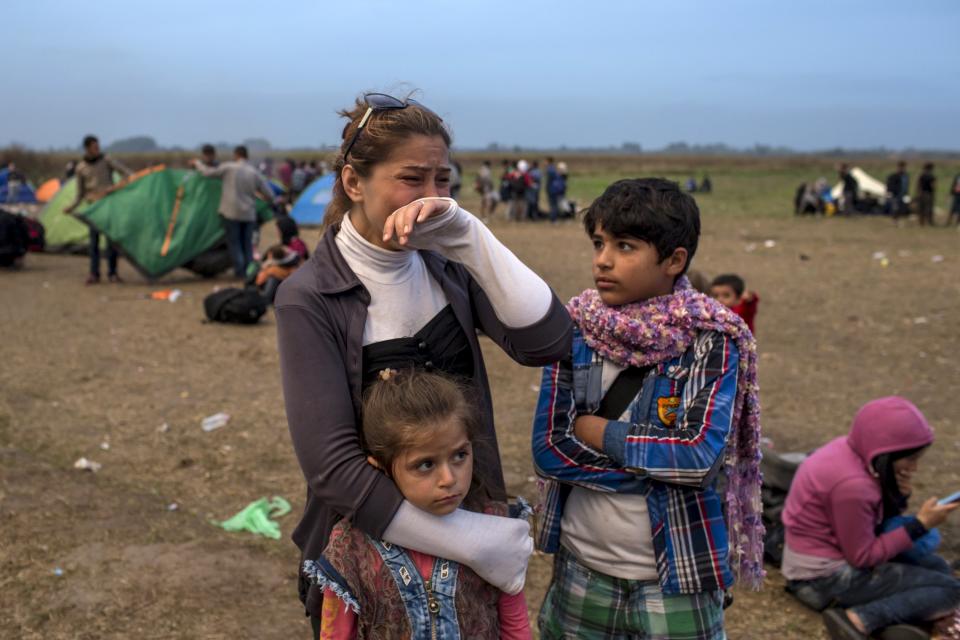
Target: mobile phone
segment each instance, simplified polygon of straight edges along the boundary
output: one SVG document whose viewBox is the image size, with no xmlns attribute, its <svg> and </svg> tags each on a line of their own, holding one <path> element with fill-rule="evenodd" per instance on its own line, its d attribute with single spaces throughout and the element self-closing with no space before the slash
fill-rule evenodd
<svg viewBox="0 0 960 640">
<path fill-rule="evenodd" d="M 960 501 L 960 491 L 959 491 L 939 500 L 937 505 L 947 505 L 955 502 Z"/>
</svg>

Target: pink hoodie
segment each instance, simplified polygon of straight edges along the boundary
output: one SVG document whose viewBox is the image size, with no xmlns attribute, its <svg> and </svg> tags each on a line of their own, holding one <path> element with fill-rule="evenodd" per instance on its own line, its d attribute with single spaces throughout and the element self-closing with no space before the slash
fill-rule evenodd
<svg viewBox="0 0 960 640">
<path fill-rule="evenodd" d="M 869 568 L 889 560 L 911 547 L 912 542 L 905 528 L 901 527 L 879 536 L 875 533 L 883 512 L 880 482 L 870 463 L 877 455 L 929 445 L 933 442 L 933 432 L 923 415 L 913 404 L 903 398 L 892 396 L 871 401 L 862 407 L 855 417 L 848 436 L 835 439 L 816 451 L 802 463 L 792 483 L 782 517 L 786 534 L 786 544 L 792 552 L 823 558 L 842 560 L 857 568 Z"/>
</svg>

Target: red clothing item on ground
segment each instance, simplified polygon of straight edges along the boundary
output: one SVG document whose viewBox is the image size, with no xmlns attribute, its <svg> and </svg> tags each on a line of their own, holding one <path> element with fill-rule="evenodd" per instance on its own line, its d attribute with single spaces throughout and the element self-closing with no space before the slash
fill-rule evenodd
<svg viewBox="0 0 960 640">
<path fill-rule="evenodd" d="M 743 318 L 751 332 L 755 334 L 754 321 L 758 308 L 759 300 L 759 296 L 754 292 L 749 300 L 742 300 L 737 304 L 730 308 L 742 318 Z"/>
<path fill-rule="evenodd" d="M 330 589 L 326 588 L 323 595 L 320 640 L 355 640 L 357 636 L 357 614 L 348 606 Z M 502 594 L 498 603 L 501 640 L 528 640 L 532 638 L 524 594 L 521 592 L 515 595 Z M 408 549 L 406 551 L 414 562 L 424 579 L 430 579 L 436 557 Z"/>
</svg>

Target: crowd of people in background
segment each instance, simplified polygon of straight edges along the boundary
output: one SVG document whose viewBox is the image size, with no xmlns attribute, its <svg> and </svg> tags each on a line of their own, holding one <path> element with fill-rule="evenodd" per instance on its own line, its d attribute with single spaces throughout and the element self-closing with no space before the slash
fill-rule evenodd
<svg viewBox="0 0 960 640">
<path fill-rule="evenodd" d="M 494 176 L 491 160 L 484 160 L 477 174 L 474 184 L 474 189 L 481 199 L 480 217 L 485 221 L 492 219 L 500 202 L 505 203 L 507 219 L 514 222 L 546 219 L 555 224 L 559 219 L 574 217 L 576 209 L 575 203 L 567 199 L 568 168 L 565 162 L 556 162 L 553 157 L 546 157 L 545 168 L 541 170 L 539 161 L 535 160 L 531 163 L 523 159 L 516 160 L 502 159 L 498 185 L 494 183 Z M 545 191 L 548 207 L 545 212 L 541 207 L 541 201 Z"/>
<path fill-rule="evenodd" d="M 850 216 L 858 213 L 887 215 L 899 224 L 912 213 L 916 214 L 920 226 L 935 226 L 934 217 L 937 181 L 934 163 L 925 162 L 915 183 L 912 197 L 910 193 L 910 178 L 905 161 L 899 161 L 895 171 L 888 175 L 885 182 L 885 193 L 867 192 L 859 182 L 852 167 L 844 162 L 838 170 L 840 193 L 838 198 L 825 178 L 821 177 L 814 182 L 801 183 L 795 194 L 794 209 L 796 215 L 819 214 Z M 950 202 L 947 226 L 960 225 L 960 172 L 953 179 L 949 190 Z"/>
</svg>

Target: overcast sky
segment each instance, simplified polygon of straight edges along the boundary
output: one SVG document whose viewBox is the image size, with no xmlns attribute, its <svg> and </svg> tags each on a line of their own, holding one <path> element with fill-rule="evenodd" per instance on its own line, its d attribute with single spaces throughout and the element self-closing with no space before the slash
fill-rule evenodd
<svg viewBox="0 0 960 640">
<path fill-rule="evenodd" d="M 337 143 L 342 125 L 334 113 L 362 91 L 420 89 L 420 100 L 441 114 L 453 129 L 455 145 L 604 146 L 636 141 L 649 150 L 671 142 L 786 145 L 799 149 L 879 146 L 960 149 L 960 2 L 952 0 L 793 1 L 538 1 L 397 0 L 289 1 L 99 1 L 3 0 L 4 65 L 0 80 L 0 146 L 14 141 L 38 148 L 74 146 L 90 131 L 106 142 L 133 135 L 151 135 L 164 146 L 265 137 L 277 148 Z"/>
</svg>

